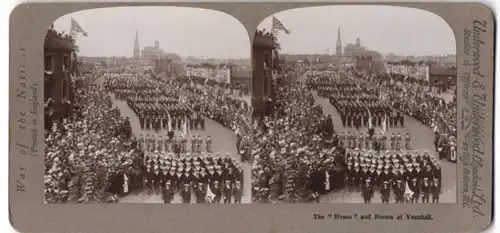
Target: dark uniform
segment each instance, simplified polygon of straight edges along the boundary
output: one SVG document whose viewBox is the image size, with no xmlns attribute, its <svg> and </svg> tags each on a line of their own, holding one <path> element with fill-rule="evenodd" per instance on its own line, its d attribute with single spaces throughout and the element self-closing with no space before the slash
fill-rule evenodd
<svg viewBox="0 0 500 233">
<path fill-rule="evenodd" d="M 346 183 L 348 186 L 350 192 L 352 192 L 352 187 L 356 186 L 355 185 L 354 182 L 354 178 L 355 174 L 353 166 L 351 162 L 349 161 L 347 164 L 346 179 Z"/>
<path fill-rule="evenodd" d="M 432 195 L 432 203 L 439 203 L 440 191 L 441 193 L 440 187 L 440 183 L 438 179 L 434 177 L 431 189 Z"/>
<path fill-rule="evenodd" d="M 238 179 L 235 183 L 233 191 L 234 201 L 236 203 L 241 203 L 243 191 L 243 187 L 240 181 Z"/>
<path fill-rule="evenodd" d="M 190 185 L 188 184 L 184 184 L 184 187 L 181 192 L 182 194 L 181 193 L 182 199 L 182 203 L 188 204 L 191 203 L 191 192 Z"/>
<path fill-rule="evenodd" d="M 214 199 L 214 203 L 220 203 L 222 196 L 222 192 L 219 180 L 214 180 L 213 184 L 212 182 L 210 187 L 212 192 L 215 196 Z"/>
<path fill-rule="evenodd" d="M 166 183 L 165 181 L 165 185 L 163 189 L 163 194 L 162 198 L 164 201 L 164 203 L 168 204 L 172 202 L 174 195 L 174 193 L 171 182 L 169 179 Z"/>
<path fill-rule="evenodd" d="M 420 195 L 420 186 L 418 182 L 417 183 L 417 178 L 413 178 L 409 184 L 409 189 L 413 192 L 413 196 L 411 198 L 411 202 L 414 203 L 418 203 Z"/>
<path fill-rule="evenodd" d="M 388 181 L 383 181 L 383 183 L 382 187 L 380 191 L 381 195 L 381 199 L 382 203 L 389 203 L 390 193 L 390 186 Z"/>
<path fill-rule="evenodd" d="M 431 186 L 427 177 L 424 177 L 422 187 L 422 203 L 429 203 L 429 198 L 431 190 Z"/>
<path fill-rule="evenodd" d="M 411 150 L 411 138 L 409 134 L 410 133 L 406 133 L 405 140 L 405 146 L 406 150 Z"/>
<path fill-rule="evenodd" d="M 212 140 L 210 136 L 207 136 L 206 143 L 206 151 L 209 153 L 213 152 L 212 151 Z"/>
<path fill-rule="evenodd" d="M 152 166 L 148 165 L 144 175 L 143 174 L 144 180 L 144 181 L 146 184 L 146 185 L 148 191 L 148 195 L 152 195 L 153 186 L 154 180 L 154 175 L 153 171 L 151 171 L 150 167 Z"/>
<path fill-rule="evenodd" d="M 365 181 L 365 185 L 363 185 L 362 194 L 364 201 L 364 203 L 371 203 L 371 199 L 373 198 L 373 188 L 370 179 L 368 179 Z"/>
<path fill-rule="evenodd" d="M 396 201 L 396 203 L 403 203 L 404 201 L 404 196 L 405 188 L 403 182 L 402 184 L 402 180 L 397 180 L 394 188 L 394 192 Z"/>
<path fill-rule="evenodd" d="M 225 180 L 225 181 L 222 192 L 223 192 L 223 196 L 224 204 L 230 204 L 231 202 L 233 190 L 231 181 L 229 180 Z"/>
</svg>

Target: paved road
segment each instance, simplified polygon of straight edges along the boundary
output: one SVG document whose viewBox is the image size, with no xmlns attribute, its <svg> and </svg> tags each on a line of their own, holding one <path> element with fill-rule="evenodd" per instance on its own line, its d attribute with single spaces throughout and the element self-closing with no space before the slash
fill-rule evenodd
<svg viewBox="0 0 500 233">
<path fill-rule="evenodd" d="M 431 154 L 438 156 L 434 148 L 434 135 L 431 129 L 409 116 L 405 116 L 405 128 L 389 128 L 387 133 L 398 132 L 401 134 L 410 133 L 412 140 L 412 148 L 420 150 L 427 151 Z M 443 160 L 441 161 L 442 173 L 442 193 L 440 197 L 440 203 L 456 203 L 457 199 L 457 175 L 456 164 Z M 360 132 L 367 133 L 368 129 L 362 127 L 359 131 L 354 128 L 347 128 L 343 127 L 340 116 L 337 110 L 330 104 L 328 99 L 319 97 L 316 93 L 313 93 L 316 104 L 320 104 L 323 108 L 325 114 L 332 114 L 334 127 L 337 133 L 344 132 Z M 341 190 L 339 191 L 334 191 L 321 197 L 321 202 L 330 203 L 364 203 L 360 193 L 351 193 L 345 190 Z M 373 202 L 376 203 L 380 203 L 381 201 L 379 193 L 376 193 Z M 299 79 L 305 80 L 306 76 L 303 76 Z"/>
<path fill-rule="evenodd" d="M 235 134 L 218 123 L 208 118 L 205 118 L 205 131 L 197 130 L 190 131 L 191 135 L 187 136 L 190 138 L 192 134 L 201 135 L 204 139 L 208 134 L 212 139 L 212 146 L 213 154 L 219 151 L 223 157 L 227 152 L 238 161 L 242 160 L 237 153 L 236 144 L 236 138 Z M 117 99 L 111 94 L 112 101 L 114 106 L 117 106 L 123 116 L 128 116 L 131 123 L 132 133 L 137 136 L 141 134 L 163 135 L 164 138 L 167 132 L 164 130 L 157 133 L 155 131 L 147 130 L 141 130 L 139 120 L 135 113 L 130 109 L 125 101 L 121 101 Z M 154 195 L 150 196 L 144 191 L 137 191 L 120 199 L 119 202 L 124 203 L 163 203 L 160 195 Z M 244 172 L 244 178 L 243 187 L 244 191 L 242 199 L 242 203 L 251 203 L 251 165 L 247 163 L 242 164 Z M 173 203 L 181 203 L 181 196 L 175 195 Z M 181 131 L 177 130 L 174 135 L 180 135 Z M 191 199 L 193 203 L 195 200 L 194 196 Z M 101 82 L 97 82 L 102 85 L 102 79 Z M 190 149 L 188 145 L 188 150 Z"/>
</svg>

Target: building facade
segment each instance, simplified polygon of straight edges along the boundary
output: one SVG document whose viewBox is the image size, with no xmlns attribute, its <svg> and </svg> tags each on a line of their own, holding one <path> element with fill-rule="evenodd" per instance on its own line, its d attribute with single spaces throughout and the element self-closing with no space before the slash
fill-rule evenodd
<svg viewBox="0 0 500 233">
<path fill-rule="evenodd" d="M 171 77 L 172 75 L 172 61 L 169 59 L 165 57 L 166 58 L 162 58 L 155 61 L 155 73 L 160 74 L 164 77 Z"/>
<path fill-rule="evenodd" d="M 72 102 L 72 76 L 78 75 L 78 63 L 76 60 L 74 40 L 71 37 L 63 35 L 53 29 L 49 29 L 46 35 L 44 46 L 44 97 L 45 107 L 44 111 L 45 121 L 45 128 L 50 129 L 54 120 L 61 120 L 71 114 Z"/>
<path fill-rule="evenodd" d="M 252 82 L 252 72 L 249 68 L 248 70 L 232 70 L 231 73 L 231 85 L 236 86 L 244 87 L 248 89 L 250 89 Z"/>
<path fill-rule="evenodd" d="M 457 68 L 455 67 L 449 67 L 445 68 L 439 67 L 433 67 L 431 66 L 429 70 L 429 82 L 433 85 L 439 85 L 456 86 L 457 84 Z"/>
<path fill-rule="evenodd" d="M 146 46 L 142 49 L 141 54 L 141 64 L 144 65 L 154 65 L 155 61 L 163 58 L 167 56 L 167 54 L 161 49 L 158 41 L 155 41 L 154 46 Z"/>
<path fill-rule="evenodd" d="M 355 44 L 350 43 L 345 46 L 344 51 L 344 56 L 351 59 L 356 60 L 356 57 L 361 56 L 365 55 L 364 54 L 363 51 L 364 53 L 365 48 L 362 47 L 361 44 L 360 38 L 357 38 Z"/>
<path fill-rule="evenodd" d="M 369 56 L 357 56 L 356 59 L 356 64 L 355 66 L 357 70 L 363 73 L 370 74 L 373 72 L 372 68 L 372 64 L 373 58 Z"/>
</svg>

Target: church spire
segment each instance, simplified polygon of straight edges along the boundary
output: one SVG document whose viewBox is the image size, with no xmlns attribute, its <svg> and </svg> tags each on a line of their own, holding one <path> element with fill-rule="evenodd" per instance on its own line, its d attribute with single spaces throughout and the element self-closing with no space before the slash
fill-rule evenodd
<svg viewBox="0 0 500 233">
<path fill-rule="evenodd" d="M 134 46 L 133 51 L 133 55 L 134 59 L 138 60 L 140 57 L 140 48 L 139 44 L 138 31 L 136 30 Z"/>
<path fill-rule="evenodd" d="M 338 27 L 337 39 L 336 46 L 336 56 L 341 56 L 342 54 L 342 47 L 341 36 L 340 27 Z"/>
</svg>

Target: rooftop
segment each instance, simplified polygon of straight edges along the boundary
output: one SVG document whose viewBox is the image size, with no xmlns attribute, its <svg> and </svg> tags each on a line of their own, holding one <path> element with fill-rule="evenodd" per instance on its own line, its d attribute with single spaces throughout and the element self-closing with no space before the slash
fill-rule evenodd
<svg viewBox="0 0 500 233">
<path fill-rule="evenodd" d="M 448 76 L 456 76 L 457 74 L 457 69 L 453 67 L 454 68 L 449 68 L 435 67 L 431 67 L 429 71 L 429 75 L 433 75 Z"/>
<path fill-rule="evenodd" d="M 231 73 L 231 77 L 234 78 L 250 78 L 248 79 L 252 78 L 253 73 L 252 70 L 240 70 L 236 71 L 232 71 Z"/>
<path fill-rule="evenodd" d="M 254 40 L 253 43 L 253 47 L 260 47 L 273 49 L 276 48 L 276 44 L 274 38 L 274 36 L 270 33 L 258 30 L 257 30 L 255 34 Z"/>
<path fill-rule="evenodd" d="M 60 33 L 53 29 L 49 29 L 47 32 L 45 39 L 44 46 L 45 49 L 58 50 L 62 50 L 67 52 L 71 52 L 75 51 L 76 46 L 75 48 L 74 40 L 71 36 Z"/>
</svg>

